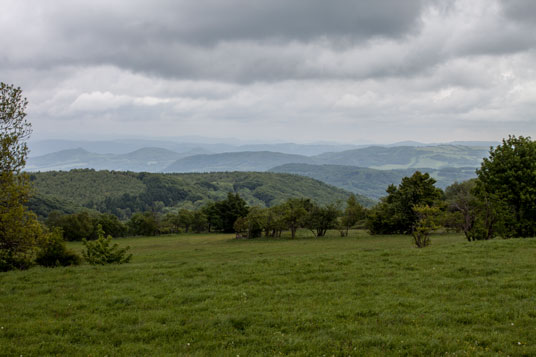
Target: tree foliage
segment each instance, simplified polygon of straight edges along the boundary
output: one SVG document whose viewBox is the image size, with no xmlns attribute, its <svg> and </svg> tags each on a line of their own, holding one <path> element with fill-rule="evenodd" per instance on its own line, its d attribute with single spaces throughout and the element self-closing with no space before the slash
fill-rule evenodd
<svg viewBox="0 0 536 357">
<path fill-rule="evenodd" d="M 25 205 L 29 197 L 30 189 L 28 176 L 20 172 L 25 165 L 28 152 L 26 141 L 31 132 L 31 125 L 26 119 L 26 112 L 27 100 L 23 98 L 21 89 L 0 82 L 0 222 L 0 270 L 21 269 L 27 268 L 32 264 L 36 250 L 36 241 L 43 232 L 34 214 L 27 209 Z"/>
<path fill-rule="evenodd" d="M 80 264 L 81 260 L 80 256 L 66 247 L 62 232 L 60 228 L 56 228 L 51 231 L 44 234 L 38 242 L 39 251 L 35 260 L 37 264 L 48 267 L 52 267 L 76 265 Z"/>
<path fill-rule="evenodd" d="M 351 194 L 346 202 L 346 206 L 340 220 L 340 228 L 341 236 L 348 236 L 348 232 L 351 227 L 355 225 L 358 221 L 366 218 L 366 210 L 358 201 L 355 195 Z"/>
<path fill-rule="evenodd" d="M 120 248 L 117 243 L 111 245 L 112 238 L 109 234 L 106 238 L 101 226 L 98 226 L 97 231 L 98 239 L 94 241 L 83 240 L 83 244 L 86 248 L 83 252 L 83 257 L 89 264 L 94 265 L 117 264 L 127 263 L 132 259 L 132 254 L 126 254 L 130 247 Z"/>
<path fill-rule="evenodd" d="M 214 206 L 215 211 L 219 219 L 216 221 L 215 228 L 223 232 L 228 233 L 232 233 L 234 230 L 234 224 L 236 220 L 240 217 L 246 217 L 248 213 L 249 209 L 245 201 L 240 197 L 238 193 L 234 193 L 229 192 L 226 199 L 215 203 Z"/>
<path fill-rule="evenodd" d="M 418 219 L 418 215 L 414 209 L 415 206 L 424 205 L 433 206 L 439 203 L 443 195 L 442 191 L 434 186 L 435 180 L 427 173 L 423 173 L 416 171 L 412 176 L 403 178 L 399 186 L 390 185 L 386 191 L 388 195 L 382 199 L 380 203 L 370 211 L 367 221 L 367 226 L 372 234 L 408 234 L 412 232 L 415 223 Z"/>
<path fill-rule="evenodd" d="M 489 198 L 489 196 L 479 191 L 478 183 L 478 179 L 474 179 L 459 183 L 455 183 L 445 189 L 445 196 L 447 208 L 444 219 L 444 224 L 447 229 L 452 228 L 459 232 L 463 232 L 468 241 L 483 240 L 492 239 L 495 235 L 495 229 L 499 216 L 499 212 L 497 208 Z"/>
<path fill-rule="evenodd" d="M 419 248 L 422 248 L 430 245 L 430 234 L 435 230 L 439 228 L 438 220 L 440 212 L 439 207 L 431 207 L 427 205 L 417 205 L 412 208 L 417 218 L 412 230 L 412 234 L 415 245 Z"/>
<path fill-rule="evenodd" d="M 295 238 L 297 229 L 302 227 L 305 222 L 306 217 L 312 206 L 312 202 L 308 199 L 298 198 L 294 198 L 286 201 L 284 205 L 284 218 L 283 218 L 287 228 L 291 231 L 291 236 L 293 239 Z"/>
<path fill-rule="evenodd" d="M 340 215 L 340 211 L 335 204 L 331 204 L 324 206 L 320 206 L 314 203 L 309 209 L 309 211 L 304 220 L 304 226 L 313 232 L 314 237 L 324 237 L 328 229 L 332 229 L 336 227 L 337 219 Z"/>
<path fill-rule="evenodd" d="M 530 237 L 536 235 L 536 143 L 528 137 L 518 136 L 509 136 L 508 139 L 503 139 L 502 144 L 490 150 L 489 158 L 484 159 L 480 168 L 477 172 L 478 178 L 478 189 L 477 193 L 480 199 L 488 202 L 499 211 L 500 219 L 496 224 L 500 234 L 507 237 Z"/>
</svg>

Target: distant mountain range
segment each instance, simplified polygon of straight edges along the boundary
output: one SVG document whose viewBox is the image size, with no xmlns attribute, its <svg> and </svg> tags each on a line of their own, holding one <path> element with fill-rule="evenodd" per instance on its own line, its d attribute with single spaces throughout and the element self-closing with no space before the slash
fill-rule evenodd
<svg viewBox="0 0 536 357">
<path fill-rule="evenodd" d="M 82 168 L 90 168 L 98 170 L 103 170 L 161 172 L 174 162 L 184 157 L 198 154 L 204 152 L 200 149 L 184 153 L 178 153 L 162 148 L 144 148 L 125 154 L 102 154 L 89 152 L 82 148 L 64 150 L 37 157 L 31 157 L 27 160 L 26 171 L 39 171 L 66 170 Z"/>
<path fill-rule="evenodd" d="M 206 138 L 196 138 L 184 137 L 177 141 L 167 140 L 145 139 L 126 139 L 93 141 L 77 140 L 32 140 L 28 143 L 31 157 L 36 157 L 64 150 L 70 150 L 80 148 L 92 153 L 107 154 L 124 154 L 144 148 L 152 147 L 166 149 L 178 153 L 193 151 L 206 154 L 213 153 L 256 151 L 268 151 L 309 156 L 317 155 L 328 152 L 337 152 L 373 146 L 391 147 L 408 146 L 418 147 L 444 145 L 458 145 L 488 148 L 498 144 L 498 142 L 480 141 L 459 141 L 447 143 L 422 143 L 414 141 L 407 141 L 384 145 L 376 144 L 353 144 L 319 143 L 304 144 L 288 143 L 245 143 L 235 139 L 221 139 L 221 142 Z"/>
<path fill-rule="evenodd" d="M 323 165 L 328 164 L 374 168 L 383 170 L 417 168 L 425 168 L 438 169 L 448 167 L 478 167 L 489 151 L 483 147 L 475 147 L 456 145 L 438 145 L 434 146 L 410 147 L 412 146 L 386 147 L 376 146 L 337 152 L 329 152 L 318 155 L 309 156 L 268 151 L 249 151 L 208 154 L 201 148 L 196 148 L 180 153 L 161 148 L 144 148 L 125 154 L 109 154 L 93 153 L 81 148 L 65 150 L 28 159 L 26 171 L 34 171 L 66 170 L 80 168 L 87 168 L 126 171 L 167 172 L 204 172 L 227 171 L 266 171 L 276 166 L 292 163 L 299 163 Z"/>
<path fill-rule="evenodd" d="M 273 167 L 289 163 L 316 163 L 315 159 L 307 156 L 287 154 L 276 152 L 260 151 L 258 152 L 243 152 L 202 155 L 189 156 L 178 160 L 166 168 L 166 172 L 208 172 L 231 171 L 266 171 Z"/>
<path fill-rule="evenodd" d="M 480 166 L 482 159 L 488 155 L 489 148 L 454 145 L 439 145 L 435 146 L 424 146 L 420 147 L 410 146 L 388 147 L 380 147 L 376 146 L 340 152 L 326 153 L 314 157 L 318 163 L 366 167 L 380 169 L 432 168 L 437 169 L 447 167 L 475 167 Z"/>
<path fill-rule="evenodd" d="M 437 179 L 437 185 L 443 188 L 457 181 L 462 181 L 475 177 L 475 168 L 479 167 L 483 158 L 488 156 L 489 147 L 487 141 L 484 145 L 468 146 L 464 145 L 392 146 L 371 146 L 338 151 L 330 151 L 312 155 L 302 155 L 278 151 L 256 150 L 262 148 L 271 148 L 289 151 L 314 152 L 324 149 L 343 148 L 343 146 L 324 144 L 301 145 L 297 144 L 250 145 L 234 146 L 233 149 L 249 147 L 250 151 L 238 151 L 219 153 L 213 153 L 204 146 L 194 145 L 181 147 L 186 151 L 179 152 L 160 147 L 143 147 L 127 153 L 100 153 L 91 152 L 83 148 L 67 149 L 28 159 L 26 170 L 32 172 L 88 168 L 102 170 L 162 173 L 189 173 L 249 171 L 262 172 L 267 171 L 296 174 L 313 178 L 343 189 L 375 199 L 384 196 L 386 187 L 390 184 L 398 184 L 403 177 L 411 175 L 415 170 L 428 172 Z"/>
<path fill-rule="evenodd" d="M 435 169 L 425 168 L 417 169 L 413 168 L 389 170 L 382 170 L 352 166 L 334 165 L 287 164 L 281 166 L 275 167 L 270 170 L 271 172 L 296 174 L 313 178 L 334 186 L 374 199 L 378 199 L 386 195 L 386 188 L 391 184 L 399 185 L 403 177 L 410 176 L 417 170 L 428 173 L 437 180 L 436 186 L 443 189 L 450 185 L 456 181 L 461 182 L 476 177 L 475 167 L 449 168 Z"/>
</svg>

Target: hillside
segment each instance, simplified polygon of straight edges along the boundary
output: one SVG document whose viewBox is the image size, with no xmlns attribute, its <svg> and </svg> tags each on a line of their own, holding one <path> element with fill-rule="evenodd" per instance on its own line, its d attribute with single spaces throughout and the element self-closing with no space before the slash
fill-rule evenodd
<svg viewBox="0 0 536 357">
<path fill-rule="evenodd" d="M 307 156 L 287 154 L 277 152 L 263 151 L 253 152 L 248 151 L 244 152 L 239 152 L 204 155 L 195 155 L 180 159 L 175 162 L 166 168 L 165 172 L 207 172 L 230 171 L 265 171 L 273 167 L 289 163 L 315 163 L 315 161 Z"/>
<path fill-rule="evenodd" d="M 489 149 L 481 146 L 476 147 L 453 145 L 438 145 L 419 147 L 411 146 L 389 147 L 381 147 L 377 146 L 340 152 L 326 153 L 314 157 L 317 163 L 365 167 L 388 170 L 393 169 L 424 168 L 431 168 L 436 169 L 448 167 L 478 167 L 484 157 L 487 157 Z"/>
<path fill-rule="evenodd" d="M 185 151 L 175 151 L 160 147 L 143 147 L 130 152 L 118 154 L 100 152 L 107 148 L 116 150 L 120 149 L 102 142 L 102 150 L 97 150 L 96 143 L 82 147 L 59 151 L 40 156 L 29 157 L 26 169 L 30 171 L 47 171 L 89 168 L 99 170 L 108 170 L 146 172 L 188 172 L 265 171 L 277 166 L 293 163 L 342 165 L 383 169 L 431 168 L 436 169 L 448 167 L 476 167 L 480 165 L 482 158 L 488 155 L 488 148 L 484 146 L 442 145 L 414 146 L 374 146 L 345 150 L 352 146 L 280 144 L 231 146 L 223 145 L 219 147 L 207 144 L 198 146 L 188 145 L 176 146 Z M 333 151 L 317 155 L 322 150 L 331 150 Z M 314 156 L 306 156 L 298 153 L 316 154 Z M 223 149 L 227 152 L 219 152 L 214 149 Z M 93 151 L 88 151 L 85 147 L 90 147 Z"/>
<path fill-rule="evenodd" d="M 34 173 L 30 176 L 36 193 L 29 206 L 43 217 L 55 209 L 71 212 L 85 207 L 103 212 L 113 213 L 123 218 L 128 217 L 132 212 L 150 210 L 165 210 L 165 207 L 198 207 L 210 201 L 224 200 L 228 192 L 238 192 L 250 205 L 263 206 L 271 206 L 282 202 L 291 197 L 305 197 L 310 198 L 321 204 L 347 200 L 349 192 L 310 178 L 290 174 L 241 172 L 198 174 L 161 174 L 122 172 L 98 171 L 85 169 L 66 172 L 50 172 Z M 373 204 L 372 200 L 360 196 L 359 201 L 365 205 Z"/>
<path fill-rule="evenodd" d="M 288 164 L 272 168 L 270 172 L 289 173 L 310 177 L 340 188 L 372 198 L 377 199 L 386 195 L 385 191 L 388 185 L 393 184 L 398 185 L 403 177 L 412 175 L 417 169 L 379 170 L 375 169 L 338 165 L 319 165 L 297 164 Z M 466 168 L 419 169 L 423 172 L 427 172 L 437 180 L 436 186 L 443 189 L 456 181 L 463 181 L 475 177 L 475 168 L 471 167 L 464 167 Z"/>
<path fill-rule="evenodd" d="M 64 150 L 40 156 L 29 158 L 26 168 L 27 171 L 42 171 L 67 170 L 81 168 L 90 168 L 98 170 L 141 171 L 152 172 L 162 172 L 164 168 L 180 158 L 199 153 L 199 151 L 192 151 L 185 153 L 178 153 L 166 149 L 153 147 L 146 147 L 124 154 L 101 154 L 89 152 L 81 148 Z"/>
</svg>

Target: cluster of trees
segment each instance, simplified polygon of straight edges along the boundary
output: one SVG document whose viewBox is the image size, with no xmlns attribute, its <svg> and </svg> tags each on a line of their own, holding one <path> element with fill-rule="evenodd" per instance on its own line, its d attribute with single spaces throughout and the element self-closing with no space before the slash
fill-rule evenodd
<svg viewBox="0 0 536 357">
<path fill-rule="evenodd" d="M 468 240 L 490 239 L 497 236 L 506 238 L 517 237 L 536 237 L 536 142 L 527 137 L 510 136 L 503 140 L 502 144 L 491 150 L 489 158 L 484 159 L 481 166 L 477 171 L 477 179 L 453 185 L 446 189 L 446 201 L 451 214 L 449 224 L 453 225 L 463 231 Z"/>
<path fill-rule="evenodd" d="M 31 133 L 31 125 L 26 119 L 26 112 L 27 100 L 22 95 L 22 89 L 0 82 L 0 272 L 15 269 L 26 269 L 32 265 L 37 264 L 49 267 L 58 266 L 75 265 L 81 263 L 82 257 L 66 248 L 62 230 L 58 228 L 50 230 L 39 222 L 36 215 L 27 206 L 31 190 L 29 176 L 21 171 L 26 162 L 28 151 L 26 141 Z M 126 250 L 107 244 L 88 245 L 84 254 L 89 264 L 116 263 L 127 262 L 131 257 L 126 255 Z M 107 242 L 107 238 L 97 234 L 97 242 Z M 75 225 L 82 225 L 77 231 L 83 231 L 83 220 L 78 220 Z M 117 217 L 102 217 L 102 221 L 113 220 Z"/>
<path fill-rule="evenodd" d="M 182 208 L 194 209 L 210 203 L 226 199 L 228 192 L 238 193 L 250 206 L 269 207 L 283 202 L 289 197 L 308 197 L 321 204 L 347 199 L 347 192 L 343 190 L 306 177 L 287 174 L 263 172 L 230 172 L 177 174 L 143 173 L 112 171 L 97 171 L 89 169 L 78 169 L 69 171 L 55 171 L 30 173 L 30 179 L 34 192 L 28 204 L 31 210 L 44 220 L 51 212 L 56 210 L 65 214 L 87 210 L 113 214 L 123 221 L 130 219 L 132 215 L 138 212 L 152 212 L 165 213 Z M 362 196 L 357 195 L 359 202 L 366 205 L 375 203 Z"/>
<path fill-rule="evenodd" d="M 463 233 L 469 241 L 491 239 L 498 236 L 505 238 L 518 237 L 536 237 L 536 142 L 527 137 L 509 136 L 502 144 L 491 150 L 489 158 L 484 159 L 475 179 L 453 184 L 443 192 L 434 186 L 435 180 L 425 173 L 415 172 L 413 176 L 404 178 L 398 187 L 392 185 L 387 188 L 388 195 L 368 213 L 367 226 L 372 234 L 413 234 L 418 246 L 425 246 L 429 243 L 428 234 L 441 226 Z"/>
<path fill-rule="evenodd" d="M 128 221 L 122 222 L 115 215 L 90 212 L 82 212 L 70 214 L 62 214 L 56 211 L 51 213 L 45 222 L 49 230 L 60 229 L 67 241 L 80 241 L 84 239 L 92 240 L 97 238 L 99 229 L 114 237 L 121 237 L 129 235 L 137 235 L 152 236 L 162 234 L 185 232 L 220 232 L 229 233 L 236 232 L 239 237 L 257 238 L 263 234 L 268 237 L 279 237 L 283 231 L 289 230 L 294 239 L 298 228 L 306 228 L 311 230 L 315 236 L 324 236 L 328 229 L 339 229 L 342 236 L 346 236 L 349 229 L 359 221 L 363 221 L 366 217 L 366 210 L 358 201 L 355 195 L 351 195 L 346 203 L 344 211 L 334 204 L 320 205 L 309 199 L 301 198 L 292 198 L 279 205 L 268 208 L 260 207 L 248 207 L 246 203 L 238 194 L 229 193 L 226 199 L 208 204 L 196 210 L 181 209 L 175 212 L 169 212 L 165 214 L 153 211 L 140 212 L 133 214 Z"/>
<path fill-rule="evenodd" d="M 264 208 L 254 207 L 250 209 L 247 215 L 239 218 L 234 225 L 234 229 L 237 233 L 237 237 L 257 238 L 263 235 L 267 237 L 280 237 L 283 230 L 289 230 L 292 238 L 296 237 L 296 231 L 300 228 L 310 229 L 315 237 L 320 237 L 325 235 L 328 229 L 339 229 L 341 236 L 346 236 L 350 227 L 354 226 L 357 222 L 364 219 L 366 214 L 365 208 L 357 202 L 355 195 L 351 195 L 346 203 L 346 207 L 343 211 L 336 204 L 319 205 L 309 199 L 299 198 L 289 199 L 285 203 L 268 208 Z"/>
</svg>

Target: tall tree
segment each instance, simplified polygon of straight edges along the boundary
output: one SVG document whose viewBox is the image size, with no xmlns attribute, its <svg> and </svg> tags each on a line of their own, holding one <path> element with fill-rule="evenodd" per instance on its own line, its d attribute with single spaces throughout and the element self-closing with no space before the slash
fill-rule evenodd
<svg viewBox="0 0 536 357">
<path fill-rule="evenodd" d="M 315 237 L 324 237 L 328 229 L 336 228 L 337 219 L 340 214 L 339 210 L 335 204 L 330 204 L 326 206 L 321 206 L 313 204 L 307 215 L 305 219 L 304 224 L 307 228 L 311 230 Z"/>
<path fill-rule="evenodd" d="M 358 221 L 364 219 L 366 216 L 366 209 L 357 201 L 357 197 L 353 194 L 351 194 L 346 203 L 346 206 L 341 218 L 341 235 L 348 236 L 348 232 L 351 227 L 355 225 Z"/>
<path fill-rule="evenodd" d="M 372 234 L 408 234 L 412 232 L 414 226 L 418 219 L 418 215 L 414 210 L 414 206 L 423 205 L 431 207 L 438 204 L 443 195 L 442 191 L 434 186 L 436 181 L 427 173 L 422 173 L 417 171 L 410 177 L 404 177 L 398 187 L 391 185 L 386 190 L 388 194 L 370 213 L 367 222 L 368 228 Z"/>
<path fill-rule="evenodd" d="M 27 210 L 25 204 L 28 200 L 30 191 L 28 176 L 20 172 L 25 165 L 28 149 L 26 142 L 31 132 L 31 125 L 26 119 L 26 112 L 27 100 L 22 95 L 22 89 L 0 82 L 0 217 L 0 270 L 21 269 L 29 267 L 34 258 L 36 241 L 42 232 L 34 214 Z"/>
<path fill-rule="evenodd" d="M 477 186 L 479 195 L 485 199 L 492 201 L 494 206 L 500 210 L 501 223 L 498 225 L 504 227 L 500 233 L 505 236 L 528 237 L 536 235 L 536 142 L 529 137 L 517 136 L 509 136 L 508 139 L 503 139 L 502 144 L 490 150 L 489 158 L 484 159 L 480 168 L 477 172 L 478 177 Z"/>
<path fill-rule="evenodd" d="M 292 238 L 295 238 L 297 229 L 303 226 L 306 217 L 308 213 L 312 206 L 312 202 L 308 199 L 296 198 L 291 198 L 286 201 L 284 205 L 284 220 L 288 228 L 290 229 Z"/>
<path fill-rule="evenodd" d="M 232 194 L 234 193 L 229 192 L 227 198 L 222 201 L 216 202 L 214 206 L 218 216 L 219 220 L 216 220 L 216 228 L 224 232 L 229 233 L 234 232 L 234 224 L 236 220 L 240 217 L 246 217 L 249 210 L 247 205 L 245 201 L 240 197 L 238 193 Z"/>
</svg>

